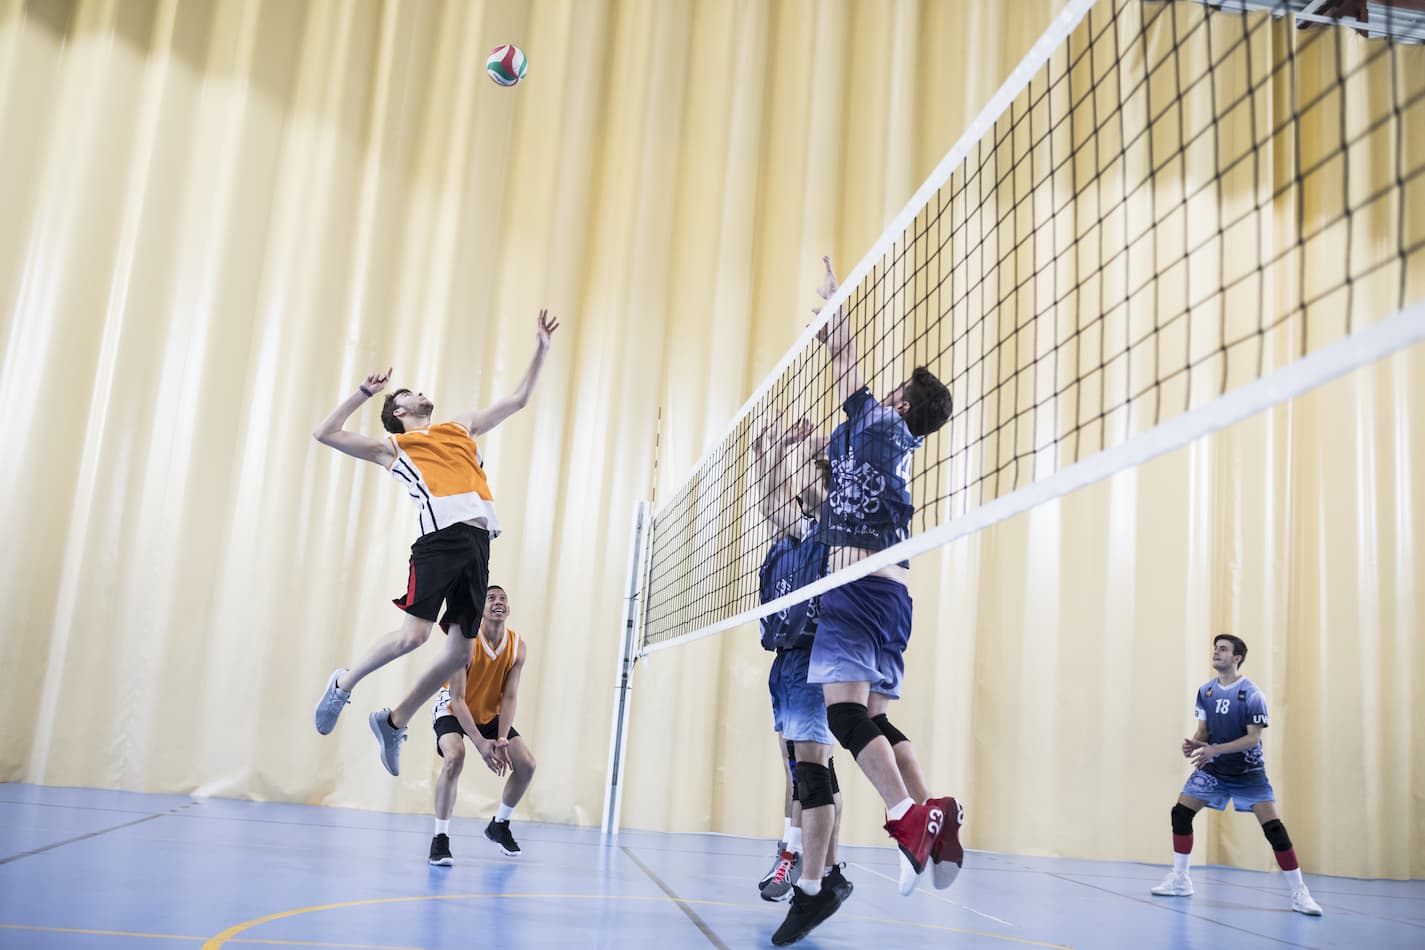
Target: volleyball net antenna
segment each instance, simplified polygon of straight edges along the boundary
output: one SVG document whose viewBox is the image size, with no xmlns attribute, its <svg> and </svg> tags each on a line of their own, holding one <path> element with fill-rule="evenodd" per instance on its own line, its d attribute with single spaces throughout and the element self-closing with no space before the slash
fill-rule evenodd
<svg viewBox="0 0 1425 950">
<path fill-rule="evenodd" d="M 843 277 L 840 289 L 681 485 L 667 495 L 648 523 L 637 656 L 738 626 L 894 562 L 910 558 L 1194 440 L 1425 338 L 1425 47 L 1412 44 L 1408 22 L 1393 30 L 1391 5 L 1368 4 L 1373 34 L 1297 20 L 1302 3 L 1111 0 L 1072 0 L 869 253 Z M 827 352 L 814 334 L 836 308 L 844 308 L 865 380 L 879 400 L 925 365 L 951 388 L 955 413 L 913 456 L 914 517 L 907 540 L 790 594 L 760 604 L 758 571 L 773 534 L 761 512 L 753 442 L 766 425 L 783 428 L 802 418 L 825 434 L 844 418 Z M 789 497 L 805 474 L 804 457 L 784 469 Z"/>
</svg>

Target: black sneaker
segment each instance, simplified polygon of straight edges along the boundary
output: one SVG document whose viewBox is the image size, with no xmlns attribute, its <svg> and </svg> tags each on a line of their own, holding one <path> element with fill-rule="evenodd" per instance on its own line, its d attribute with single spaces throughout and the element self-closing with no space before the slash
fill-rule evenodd
<svg viewBox="0 0 1425 950">
<path fill-rule="evenodd" d="M 508 821 L 499 821 L 492 818 L 484 833 L 487 838 L 498 845 L 506 856 L 516 857 L 521 854 L 521 850 L 511 833 Z"/>
<path fill-rule="evenodd" d="M 814 896 L 807 896 L 798 885 L 793 887 L 791 907 L 785 919 L 770 940 L 774 946 L 786 946 L 801 940 L 815 928 L 835 913 L 841 905 L 841 899 L 835 889 L 823 883 L 821 890 Z"/>
<path fill-rule="evenodd" d="M 844 861 L 833 866 L 826 874 L 823 879 L 823 887 L 831 887 L 837 894 L 840 902 L 844 903 L 851 895 L 854 889 L 854 884 L 844 877 L 842 870 L 845 866 Z"/>
<path fill-rule="evenodd" d="M 445 834 L 437 834 L 432 838 L 429 855 L 429 864 L 435 866 L 448 867 L 453 865 L 453 859 L 449 845 L 449 836 Z"/>
</svg>

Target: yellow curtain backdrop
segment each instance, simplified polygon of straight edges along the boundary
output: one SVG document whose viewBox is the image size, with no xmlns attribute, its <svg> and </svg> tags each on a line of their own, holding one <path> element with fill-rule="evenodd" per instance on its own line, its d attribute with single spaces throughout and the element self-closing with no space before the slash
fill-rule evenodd
<svg viewBox="0 0 1425 950">
<path fill-rule="evenodd" d="M 775 2 L 536 0 L 530 3 L 189 0 L 0 3 L 0 405 L 7 406 L 10 459 L 1 493 L 0 779 L 428 810 L 436 757 L 417 719 L 400 780 L 382 772 L 360 716 L 405 691 L 430 645 L 365 681 L 333 736 L 316 736 L 310 711 L 327 673 L 394 625 L 414 514 L 387 475 L 316 445 L 309 431 L 368 371 L 388 365 L 447 409 L 483 404 L 514 386 L 532 349 L 534 312 L 546 305 L 566 320 L 534 401 L 483 446 L 506 534 L 494 544 L 492 577 L 510 590 L 513 625 L 531 644 L 519 721 L 541 764 L 521 815 L 554 821 L 598 821 L 632 503 L 650 491 L 657 437 L 660 493 L 691 464 L 806 322 L 819 253 L 855 261 L 1063 4 L 1057 1 Z M 1265 687 L 1276 720 L 1267 745 L 1273 778 L 1308 870 L 1419 877 L 1425 844 L 1419 696 L 1425 663 L 1415 644 L 1419 587 L 1422 360 L 1415 352 L 1154 464 L 917 562 L 908 700 L 896 717 L 934 759 L 933 783 L 968 799 L 973 847 L 1161 861 L 1182 764 L 1176 753 L 1214 629 L 1231 625 L 1254 649 L 1245 671 Z M 781 801 L 765 694 L 766 657 L 745 629 L 658 656 L 638 667 L 624 818 L 630 827 L 774 835 Z M 1266 847 L 1244 822 L 1204 822 L 1208 859 L 1262 866 Z M 878 842 L 875 796 L 845 761 L 846 841 Z M 501 90 L 481 75 L 486 50 L 513 40 L 531 55 L 527 83 Z M 456 815 L 488 811 L 499 785 L 469 770 Z M 374 407 L 352 423 L 378 433 Z"/>
</svg>

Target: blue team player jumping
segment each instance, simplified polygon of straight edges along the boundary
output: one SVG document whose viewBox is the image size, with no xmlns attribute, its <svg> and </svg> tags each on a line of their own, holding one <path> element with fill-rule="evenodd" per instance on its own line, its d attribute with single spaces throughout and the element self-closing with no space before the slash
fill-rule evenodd
<svg viewBox="0 0 1425 950">
<path fill-rule="evenodd" d="M 759 885 L 760 897 L 771 902 L 788 900 L 804 866 L 817 869 L 814 875 L 845 900 L 853 889 L 834 857 L 841 813 L 841 798 L 831 757 L 833 737 L 829 729 L 820 685 L 807 683 L 807 672 L 817 624 L 818 597 L 762 618 L 762 647 L 776 654 L 769 677 L 772 712 L 780 750 L 785 742 L 792 791 L 787 800 L 787 819 L 777 861 Z M 778 435 L 769 424 L 753 444 L 760 510 L 775 532 L 759 574 L 760 600 L 765 603 L 812 583 L 824 575 L 828 551 L 817 536 L 818 517 L 824 505 L 830 480 L 829 464 L 821 456 L 822 444 L 810 438 L 813 428 L 804 418 Z M 831 780 L 825 786 L 799 787 L 795 777 L 808 771 L 800 763 L 823 767 Z M 801 443 L 807 443 L 792 471 L 788 471 L 788 450 Z M 803 853 L 803 828 L 809 829 L 812 844 L 825 843 L 825 851 L 813 848 Z"/>
<path fill-rule="evenodd" d="M 1305 885 L 1289 835 L 1277 814 L 1273 790 L 1266 775 L 1260 734 L 1269 725 L 1265 699 L 1257 686 L 1238 672 L 1247 655 L 1247 645 L 1239 637 L 1224 634 L 1215 638 L 1211 664 L 1217 675 L 1197 691 L 1195 714 L 1198 724 L 1194 737 L 1183 741 L 1182 751 L 1195 767 L 1171 813 L 1175 866 L 1163 883 L 1152 889 L 1152 895 L 1184 897 L 1194 893 L 1188 870 L 1193 840 L 1192 825 L 1195 814 L 1205 806 L 1222 811 L 1230 799 L 1238 812 L 1251 811 L 1258 819 L 1291 888 L 1293 911 L 1316 917 L 1323 913 Z"/>
<path fill-rule="evenodd" d="M 885 827 L 900 849 L 900 893 L 912 894 L 920 874 L 933 862 L 935 887 L 949 887 L 964 861 L 958 833 L 964 814 L 955 798 L 931 798 L 912 745 L 886 717 L 889 702 L 898 698 L 904 669 L 903 655 L 911 632 L 911 602 L 907 589 L 908 563 L 902 562 L 830 591 L 822 597 L 807 679 L 822 686 L 830 732 L 851 755 L 884 801 L 889 819 Z M 925 437 L 948 423 L 952 406 L 949 389 L 923 366 L 879 403 L 863 382 L 852 333 L 842 309 L 829 319 L 819 337 L 828 350 L 837 393 L 847 416 L 826 442 L 833 483 L 817 535 L 828 547 L 828 571 L 838 570 L 908 538 L 913 509 L 909 485 L 911 456 Z M 778 947 L 796 942 L 838 910 L 842 897 L 813 873 L 813 853 L 823 853 L 824 843 L 807 820 L 807 798 L 829 799 L 830 774 L 821 763 L 797 761 L 796 785 L 802 797 L 806 869 L 793 889 L 792 906 L 771 942 Z M 838 286 L 828 258 L 824 260 L 826 275 L 818 293 L 828 301 Z"/>
</svg>

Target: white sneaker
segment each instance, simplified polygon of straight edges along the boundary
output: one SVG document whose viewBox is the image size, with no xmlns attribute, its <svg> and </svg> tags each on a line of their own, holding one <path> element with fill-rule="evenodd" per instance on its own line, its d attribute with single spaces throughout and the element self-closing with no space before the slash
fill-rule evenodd
<svg viewBox="0 0 1425 950">
<path fill-rule="evenodd" d="M 1293 911 L 1310 916 L 1322 916 L 1323 912 L 1321 907 L 1312 898 L 1307 887 L 1303 886 L 1292 894 L 1292 907 Z"/>
<path fill-rule="evenodd" d="M 340 689 L 337 685 L 338 679 L 345 669 L 337 669 L 330 676 L 322 696 L 315 708 L 314 720 L 317 731 L 323 735 L 329 734 L 333 729 L 344 706 L 350 702 L 350 691 Z"/>
<path fill-rule="evenodd" d="M 1156 896 L 1193 896 L 1194 890 L 1188 873 L 1184 872 L 1171 871 L 1162 883 L 1152 888 L 1151 893 Z"/>
</svg>

